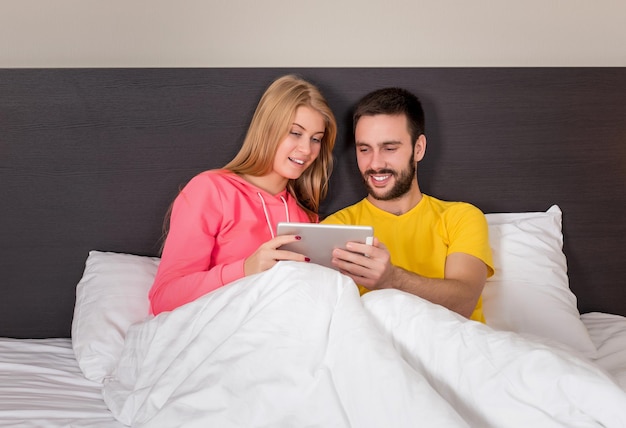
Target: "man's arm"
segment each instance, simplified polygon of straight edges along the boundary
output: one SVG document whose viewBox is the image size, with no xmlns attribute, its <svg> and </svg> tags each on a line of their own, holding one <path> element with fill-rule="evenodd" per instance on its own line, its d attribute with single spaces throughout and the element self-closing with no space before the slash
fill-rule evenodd
<svg viewBox="0 0 626 428">
<path fill-rule="evenodd" d="M 357 283 L 371 290 L 389 288 L 393 288 L 405 291 L 446 307 L 468 318 L 470 317 L 482 292 L 487 276 L 487 268 L 484 262 L 475 256 L 463 253 L 453 253 L 447 256 L 444 273 L 444 279 L 428 278 L 395 266 L 391 262 L 389 253 L 385 246 L 376 239 L 372 246 L 356 243 L 348 243 L 347 247 L 349 251 L 337 249 L 333 253 L 333 264 Z"/>
</svg>

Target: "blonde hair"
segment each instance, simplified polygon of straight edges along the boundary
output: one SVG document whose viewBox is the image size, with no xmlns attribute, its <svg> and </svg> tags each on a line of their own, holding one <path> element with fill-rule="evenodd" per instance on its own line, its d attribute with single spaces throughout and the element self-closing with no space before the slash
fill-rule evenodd
<svg viewBox="0 0 626 428">
<path fill-rule="evenodd" d="M 335 118 L 327 102 L 316 86 L 295 75 L 286 75 L 275 80 L 266 90 L 259 102 L 252 119 L 242 146 L 237 155 L 223 168 L 238 174 L 261 176 L 269 173 L 272 169 L 275 155 L 280 144 L 287 135 L 294 119 L 297 108 L 303 106 L 309 107 L 319 112 L 324 118 L 325 130 L 319 155 L 310 167 L 296 180 L 289 180 L 287 189 L 313 221 L 316 218 L 321 201 L 325 198 L 333 165 L 332 153 L 337 133 L 337 126 Z"/>
<path fill-rule="evenodd" d="M 319 112 L 324 118 L 325 130 L 319 155 L 311 166 L 296 180 L 288 180 L 287 189 L 297 202 L 307 213 L 311 221 L 316 220 L 320 204 L 326 195 L 333 164 L 332 152 L 337 134 L 337 127 L 335 118 L 325 99 L 314 85 L 294 75 L 286 75 L 275 80 L 266 90 L 257 106 L 241 148 L 237 155 L 223 168 L 238 174 L 245 174 L 253 176 L 261 176 L 271 172 L 278 147 L 288 133 L 298 107 L 307 106 Z M 171 213 L 173 206 L 172 201 L 164 218 L 161 253 L 169 230 Z"/>
</svg>

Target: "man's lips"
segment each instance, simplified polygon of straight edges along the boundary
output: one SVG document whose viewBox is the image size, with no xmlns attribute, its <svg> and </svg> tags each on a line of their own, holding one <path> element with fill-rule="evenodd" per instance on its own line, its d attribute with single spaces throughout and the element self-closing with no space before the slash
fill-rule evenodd
<svg viewBox="0 0 626 428">
<path fill-rule="evenodd" d="M 367 174 L 369 180 L 374 186 L 381 187 L 387 184 L 387 183 L 393 176 L 393 174 L 389 172 L 383 172 L 385 173 L 380 172 L 376 173 L 372 172 Z"/>
<path fill-rule="evenodd" d="M 381 182 L 387 180 L 387 179 L 392 176 L 390 174 L 387 174 L 383 175 L 372 175 L 370 176 L 373 180 L 377 182 Z"/>
</svg>

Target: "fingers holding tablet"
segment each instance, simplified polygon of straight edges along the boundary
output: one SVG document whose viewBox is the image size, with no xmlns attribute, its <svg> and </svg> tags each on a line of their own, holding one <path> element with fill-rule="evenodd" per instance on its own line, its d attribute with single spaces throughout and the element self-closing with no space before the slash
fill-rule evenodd
<svg viewBox="0 0 626 428">
<path fill-rule="evenodd" d="M 301 240 L 285 244 L 278 249 L 283 250 L 287 250 L 299 253 L 310 258 L 311 262 L 335 269 L 338 269 L 331 263 L 333 250 L 337 248 L 346 250 L 348 242 L 358 243 L 362 245 L 369 241 L 373 242 L 373 228 L 370 226 L 336 225 L 309 223 L 288 223 L 284 222 L 278 224 L 277 235 L 296 235 L 301 236 Z"/>
</svg>

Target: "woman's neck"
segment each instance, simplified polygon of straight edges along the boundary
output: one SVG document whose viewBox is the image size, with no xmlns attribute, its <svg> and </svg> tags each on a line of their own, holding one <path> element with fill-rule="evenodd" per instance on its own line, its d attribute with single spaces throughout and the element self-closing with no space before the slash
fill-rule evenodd
<svg viewBox="0 0 626 428">
<path fill-rule="evenodd" d="M 276 195 L 284 191 L 286 188 L 288 180 L 283 177 L 274 176 L 273 174 L 269 174 L 264 176 L 255 176 L 244 174 L 239 175 L 245 180 L 257 187 L 273 195 Z"/>
</svg>

